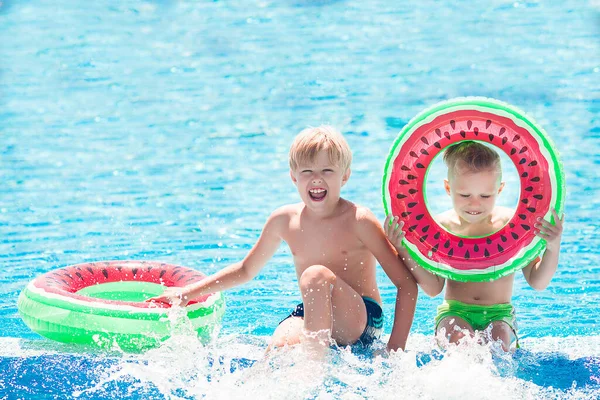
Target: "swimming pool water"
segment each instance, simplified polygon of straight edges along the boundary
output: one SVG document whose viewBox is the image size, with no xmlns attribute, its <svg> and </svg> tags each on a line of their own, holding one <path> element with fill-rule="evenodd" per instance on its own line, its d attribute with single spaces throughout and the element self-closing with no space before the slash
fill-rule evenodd
<svg viewBox="0 0 600 400">
<path fill-rule="evenodd" d="M 598 27 L 600 3 L 593 1 L 410 2 L 310 0 L 227 2 L 157 1 L 5 1 L 0 2 L 0 167 L 0 398 L 299 398 L 388 398 L 402 393 L 408 398 L 567 398 L 594 399 L 600 397 L 600 225 L 595 211 L 600 207 L 600 34 Z M 432 339 L 434 309 L 443 299 L 420 295 L 407 353 L 384 360 L 340 351 L 333 354 L 332 366 L 313 379 L 320 366 L 304 365 L 301 353 L 261 362 L 268 336 L 299 300 L 289 249 L 283 247 L 254 281 L 226 293 L 227 306 L 220 337 L 205 349 L 185 334 L 144 355 L 105 354 L 53 343 L 28 330 L 16 312 L 18 292 L 35 276 L 58 267 L 95 260 L 124 259 L 156 260 L 189 266 L 208 274 L 242 258 L 257 238 L 270 211 L 283 204 L 300 200 L 288 175 L 287 152 L 293 136 L 307 126 L 330 123 L 344 132 L 354 152 L 353 173 L 342 193 L 347 198 L 370 208 L 383 220 L 380 184 L 387 153 L 402 125 L 424 108 L 443 99 L 471 95 L 493 97 L 515 105 L 536 119 L 556 142 L 565 166 L 567 187 L 566 220 L 559 270 L 547 291 L 534 292 L 517 273 L 514 298 L 523 348 L 510 357 L 472 346 L 464 351 L 440 355 Z M 378 278 L 384 302 L 386 335 L 391 331 L 394 289 L 379 267 Z M 448 200 L 439 192 L 439 205 Z"/>
</svg>

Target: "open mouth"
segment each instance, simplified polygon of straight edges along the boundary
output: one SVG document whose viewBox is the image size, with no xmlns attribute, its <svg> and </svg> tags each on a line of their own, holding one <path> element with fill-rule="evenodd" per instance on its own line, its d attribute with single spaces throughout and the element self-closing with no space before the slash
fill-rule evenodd
<svg viewBox="0 0 600 400">
<path fill-rule="evenodd" d="M 476 216 L 482 214 L 482 212 L 474 211 L 465 211 L 465 213 L 469 215 Z"/>
<path fill-rule="evenodd" d="M 314 201 L 322 201 L 326 198 L 327 190 L 320 188 L 309 189 L 309 194 L 310 198 Z"/>
</svg>

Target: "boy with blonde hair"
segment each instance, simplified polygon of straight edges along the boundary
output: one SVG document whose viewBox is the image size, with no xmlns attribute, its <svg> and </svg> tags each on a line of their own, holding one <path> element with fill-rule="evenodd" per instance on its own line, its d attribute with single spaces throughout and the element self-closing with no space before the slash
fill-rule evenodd
<svg viewBox="0 0 600 400">
<path fill-rule="evenodd" d="M 397 288 L 394 325 L 388 344 L 388 350 L 404 349 L 413 318 L 417 295 L 416 283 L 397 255 L 376 218 L 370 210 L 339 197 L 341 189 L 350 177 L 352 154 L 347 142 L 340 133 L 328 126 L 306 129 L 299 133 L 291 146 L 289 158 L 291 180 L 296 186 L 302 202 L 283 206 L 277 209 L 269 216 L 257 242 L 242 261 L 233 264 L 197 283 L 183 288 L 167 288 L 162 296 L 148 300 L 184 305 L 191 300 L 204 294 L 228 289 L 242 284 L 254 278 L 276 251 L 282 240 L 286 242 L 292 253 L 302 301 L 288 317 L 283 320 L 275 330 L 269 348 L 306 342 L 310 349 L 317 349 L 321 355 L 329 343 L 329 337 L 342 346 L 360 343 L 367 346 L 380 336 L 383 322 L 380 294 L 376 282 L 376 259 Z"/>
<path fill-rule="evenodd" d="M 511 218 L 514 212 L 510 208 L 494 206 L 496 201 L 504 186 L 499 155 L 492 149 L 475 141 L 465 141 L 446 149 L 444 160 L 448 168 L 448 176 L 443 185 L 453 204 L 453 208 L 437 216 L 436 221 L 451 233 L 464 236 L 486 236 L 501 229 Z M 485 331 L 488 339 L 495 341 L 500 340 L 506 352 L 517 339 L 514 308 L 510 303 L 513 291 L 514 273 L 491 282 L 459 282 L 448 279 L 444 303 L 438 307 L 436 319 L 436 333 L 445 332 L 445 336 L 450 343 L 458 343 L 467 333 L 472 336 L 475 331 Z M 542 257 L 535 260 L 522 270 L 528 284 L 536 290 L 543 290 L 548 286 L 557 268 L 564 215 L 559 219 L 556 211 L 552 211 L 557 224 L 553 225 L 539 217 L 534 234 L 546 240 L 546 249 Z M 431 295 L 438 295 L 444 287 L 444 279 L 427 271 L 415 263 L 402 245 L 404 223 L 395 217 L 388 216 L 384 224 L 387 237 L 398 251 L 399 255 L 410 268 L 418 283 Z"/>
</svg>

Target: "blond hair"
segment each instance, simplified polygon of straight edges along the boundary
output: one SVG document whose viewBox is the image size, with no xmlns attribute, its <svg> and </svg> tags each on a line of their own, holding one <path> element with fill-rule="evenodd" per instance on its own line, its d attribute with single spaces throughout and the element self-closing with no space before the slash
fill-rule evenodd
<svg viewBox="0 0 600 400">
<path fill-rule="evenodd" d="M 496 170 L 500 175 L 500 179 L 502 174 L 500 158 L 497 152 L 487 146 L 475 141 L 464 141 L 448 148 L 445 152 L 443 157 L 444 161 L 448 168 L 448 177 L 459 172 L 458 169 L 462 169 L 466 168 L 469 172 L 477 172 L 491 170 Z"/>
<path fill-rule="evenodd" d="M 292 143 L 289 154 L 289 164 L 291 169 L 294 170 L 301 164 L 314 161 L 318 153 L 322 150 L 326 150 L 331 163 L 340 167 L 345 171 L 350 167 L 352 159 L 352 153 L 348 144 L 343 135 L 331 126 L 322 125 L 318 127 L 312 127 L 305 129 L 298 134 Z"/>
</svg>

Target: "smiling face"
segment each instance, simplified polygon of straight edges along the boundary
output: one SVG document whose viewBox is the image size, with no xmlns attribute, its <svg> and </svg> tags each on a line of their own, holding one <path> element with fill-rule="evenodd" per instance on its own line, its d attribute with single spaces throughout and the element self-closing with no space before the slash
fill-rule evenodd
<svg viewBox="0 0 600 400">
<path fill-rule="evenodd" d="M 449 173 L 449 179 L 443 181 L 446 191 L 450 196 L 452 200 L 454 210 L 461 219 L 468 223 L 473 224 L 487 221 L 491 215 L 494 209 L 497 198 L 504 186 L 504 182 L 501 182 L 501 173 L 496 169 L 489 169 L 478 171 L 474 171 L 464 168 L 456 168 L 454 173 Z"/>
<path fill-rule="evenodd" d="M 290 175 L 297 188 L 303 202 L 309 209 L 320 214 L 332 212 L 337 204 L 340 198 L 341 187 L 346 183 L 350 175 L 350 169 L 342 170 L 344 169 L 332 161 L 326 149 L 318 152 L 312 161 L 307 160 L 302 162 L 294 169 L 290 171 Z"/>
</svg>

